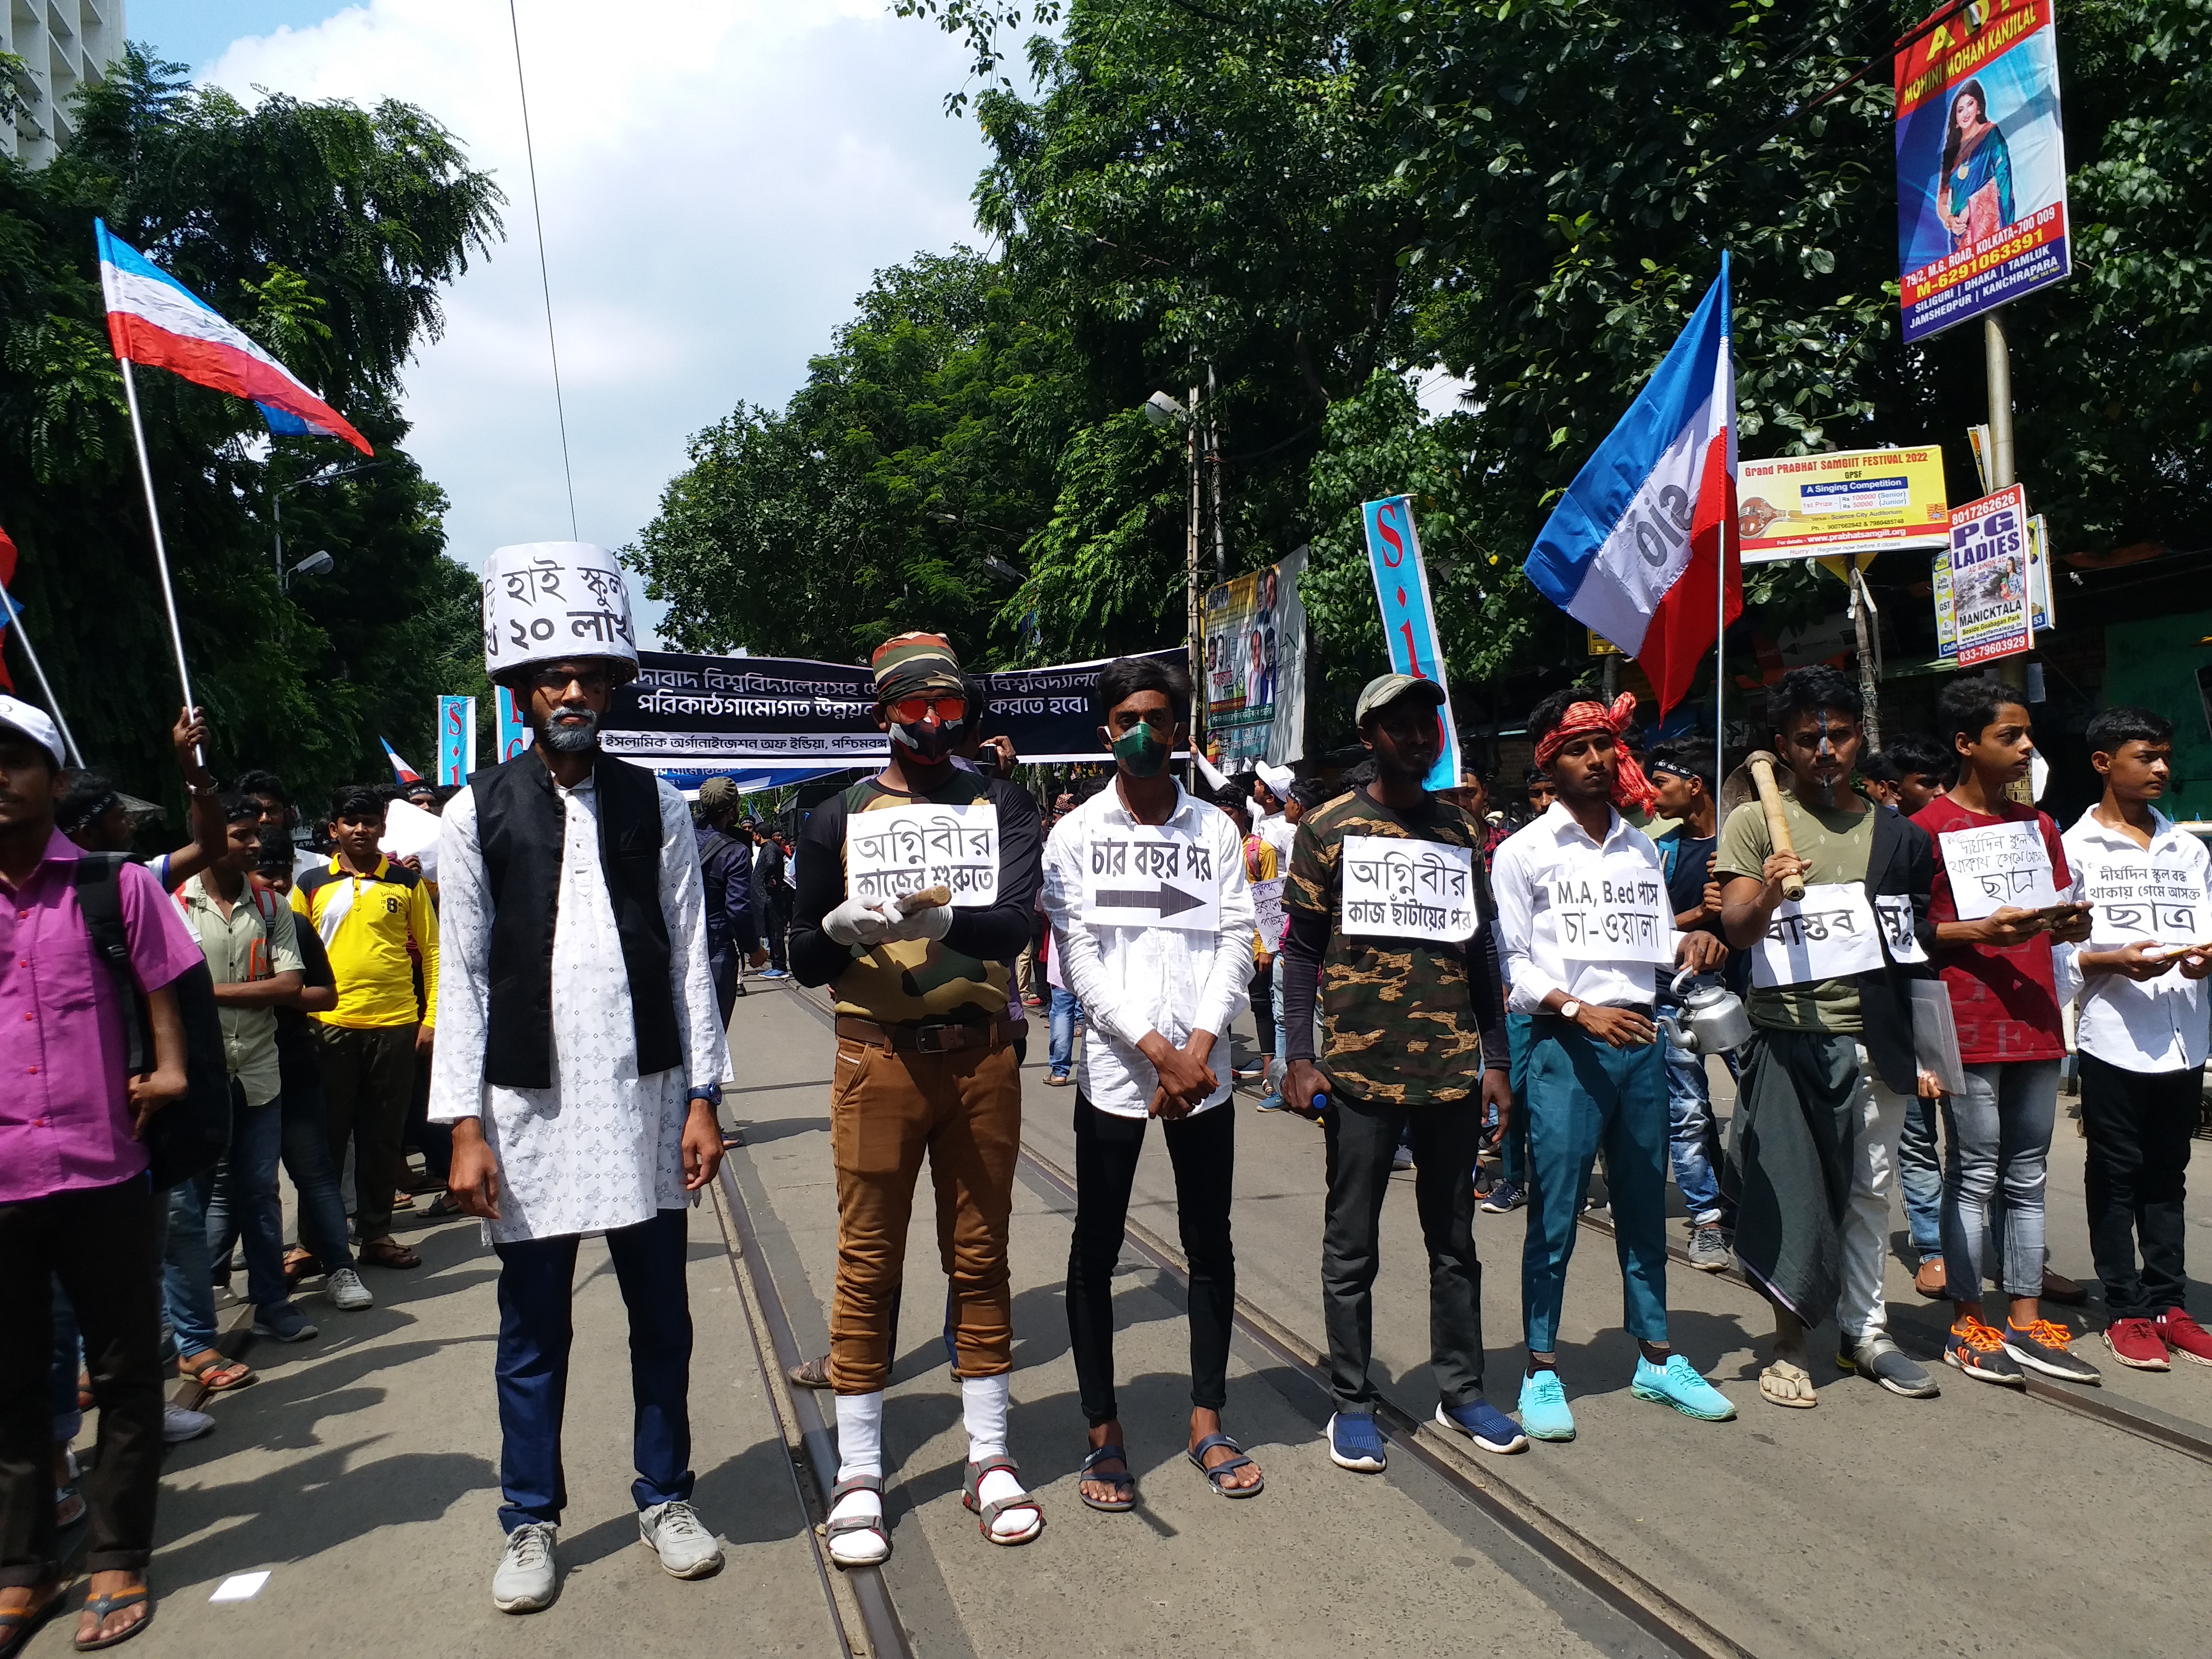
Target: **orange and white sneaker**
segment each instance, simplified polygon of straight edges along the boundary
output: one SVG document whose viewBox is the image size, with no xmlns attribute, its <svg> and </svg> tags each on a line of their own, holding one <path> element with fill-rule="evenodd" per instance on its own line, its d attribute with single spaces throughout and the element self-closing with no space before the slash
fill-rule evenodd
<svg viewBox="0 0 2212 1659">
<path fill-rule="evenodd" d="M 2094 1386 L 2101 1384 L 2102 1376 L 2095 1366 L 2073 1354 L 2070 1350 L 2071 1334 L 2066 1328 L 2047 1319 L 2036 1319 L 2025 1327 L 2014 1325 L 2008 1317 L 2002 1333 L 2005 1351 L 2021 1365 L 2052 1378 Z"/>
<path fill-rule="evenodd" d="M 2025 1376 L 2019 1364 L 2007 1351 L 2003 1339 L 1995 1328 L 1972 1316 L 1962 1316 L 1950 1328 L 1943 1355 L 1945 1362 L 1974 1379 L 2005 1386 L 2025 1387 Z"/>
<path fill-rule="evenodd" d="M 2212 1366 L 2212 1334 L 2209 1334 L 2184 1310 L 2176 1308 L 2160 1314 L 2154 1322 L 2160 1338 L 2172 1352 L 2194 1364 Z"/>
</svg>

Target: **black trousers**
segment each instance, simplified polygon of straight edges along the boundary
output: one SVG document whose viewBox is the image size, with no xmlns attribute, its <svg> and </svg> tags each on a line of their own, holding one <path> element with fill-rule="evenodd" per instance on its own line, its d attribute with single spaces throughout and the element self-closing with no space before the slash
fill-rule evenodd
<svg viewBox="0 0 2212 1659">
<path fill-rule="evenodd" d="M 1274 1006 L 1274 984 L 1275 962 L 1272 957 L 1267 968 L 1255 968 L 1249 984 L 1248 994 L 1255 1022 L 1258 1048 L 1262 1055 L 1271 1057 L 1277 1052 L 1277 1031 Z"/>
<path fill-rule="evenodd" d="M 2202 1096 L 2203 1068 L 2153 1073 L 2130 1072 L 2083 1052 L 2079 1054 L 2081 1116 L 2086 1135 L 2085 1192 L 2093 1255 L 2112 1318 L 2150 1317 L 2185 1305 L 2184 1182 Z"/>
<path fill-rule="evenodd" d="M 1083 1409 L 1092 1427 L 1116 1419 L 1112 1279 L 1124 1238 L 1128 1200 L 1149 1121 L 1102 1113 L 1079 1091 L 1074 1105 L 1078 1201 L 1066 1291 L 1073 1353 Z M 1161 1121 L 1175 1176 L 1180 1238 L 1188 1266 L 1188 1314 L 1194 1407 L 1219 1411 L 1225 1402 L 1225 1376 L 1236 1289 L 1230 1218 L 1234 1158 L 1234 1110 L 1227 1103 L 1181 1120 Z"/>
<path fill-rule="evenodd" d="M 34 1586 L 56 1577 L 58 1569 L 49 1375 L 52 1360 L 52 1279 L 58 1276 L 77 1316 L 99 1414 L 96 1465 L 84 1489 L 89 1509 L 88 1571 L 143 1571 L 150 1557 L 162 1449 L 163 1367 L 161 1359 L 161 1263 L 155 1227 L 157 1198 L 143 1175 L 119 1184 L 0 1205 L 0 1586 Z"/>
<path fill-rule="evenodd" d="M 1483 1122 L 1480 1100 L 1412 1107 L 1357 1101 L 1333 1093 L 1325 1127 L 1327 1196 L 1321 1272 L 1335 1410 L 1345 1414 L 1372 1414 L 1379 1395 L 1368 1377 L 1372 1349 L 1372 1287 L 1379 1267 L 1379 1220 L 1401 1136 L 1408 1131 L 1415 1163 L 1415 1200 L 1429 1260 L 1432 1366 L 1443 1402 L 1448 1407 L 1469 1404 L 1481 1397 L 1484 1356 L 1480 1308 L 1480 1272 L 1473 1231 L 1473 1176 Z"/>
</svg>

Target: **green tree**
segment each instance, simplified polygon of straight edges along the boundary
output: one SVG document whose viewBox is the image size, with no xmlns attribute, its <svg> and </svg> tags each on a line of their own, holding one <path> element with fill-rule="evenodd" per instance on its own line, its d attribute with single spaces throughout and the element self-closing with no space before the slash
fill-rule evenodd
<svg viewBox="0 0 2212 1659">
<path fill-rule="evenodd" d="M 106 340 L 90 223 L 96 214 L 244 328 L 351 419 L 379 451 L 374 464 L 334 439 L 270 439 L 252 406 L 154 370 L 137 380 L 196 696 L 210 710 L 219 770 L 268 764 L 313 799 L 337 781 L 380 774 L 380 733 L 420 753 L 433 730 L 433 696 L 474 652 L 476 580 L 443 556 L 442 495 L 399 446 L 408 429 L 398 402 L 404 364 L 440 328 L 439 291 L 499 234 L 497 187 L 466 165 L 458 142 L 418 109 L 267 99 L 251 110 L 134 47 L 107 81 L 81 94 L 73 143 L 43 171 L 0 165 L 0 515 L 22 552 L 16 586 L 42 659 L 87 755 L 137 793 L 179 800 L 165 738 L 179 699 L 119 376 Z M 279 502 L 291 556 L 327 548 L 337 570 L 277 591 L 274 531 Z M 28 664 L 10 653 L 19 687 Z"/>
</svg>

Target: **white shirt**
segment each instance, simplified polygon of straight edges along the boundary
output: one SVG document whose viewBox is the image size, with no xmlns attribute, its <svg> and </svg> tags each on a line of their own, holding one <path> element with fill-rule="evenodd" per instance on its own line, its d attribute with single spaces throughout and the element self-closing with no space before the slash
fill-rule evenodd
<svg viewBox="0 0 2212 1659">
<path fill-rule="evenodd" d="M 671 981 L 684 1065 L 639 1077 L 632 1000 L 612 906 L 601 869 L 595 785 L 589 779 L 573 790 L 555 787 L 564 810 L 564 835 L 551 966 L 553 1083 L 546 1089 L 494 1086 L 483 1081 L 493 910 L 478 837 L 474 791 L 464 788 L 447 804 L 441 834 L 441 974 L 428 1117 L 441 1122 L 477 1117 L 499 1164 L 501 1219 L 486 1226 L 497 1243 L 608 1231 L 650 1219 L 657 1210 L 684 1206 L 681 1134 L 689 1112 L 688 1085 L 718 1083 L 729 1061 L 707 957 L 703 890 L 690 809 L 665 781 L 657 788 L 662 830 L 659 894 L 671 945 Z"/>
<path fill-rule="evenodd" d="M 2081 988 L 2076 1040 L 2079 1049 L 2117 1067 L 2142 1073 L 2189 1070 L 2205 1063 L 2211 1022 L 2203 981 L 2188 980 L 2177 968 L 2140 983 L 2116 973 L 2083 973 L 2077 960 L 2081 952 L 2116 951 L 2142 935 L 2117 930 L 2102 905 L 2094 909 L 2091 936 L 2084 945 L 2054 946 L 2061 1001 L 2069 1000 L 2071 987 Z M 2148 880 L 2155 868 L 2158 885 L 2193 892 L 2195 928 L 2190 936 L 2161 939 L 2172 944 L 2212 941 L 2212 860 L 2202 842 L 2154 811 L 2151 847 L 2143 849 L 2124 833 L 2099 823 L 2092 808 L 2065 832 L 2061 840 L 2074 881 L 2069 897 L 2076 902 L 2088 899 L 2092 870 L 2118 864 Z"/>
<path fill-rule="evenodd" d="M 1278 876 L 1288 877 L 1297 828 L 1280 812 L 1268 814 L 1258 819 L 1255 825 L 1255 834 L 1265 843 L 1276 850 Z"/>
<path fill-rule="evenodd" d="M 1042 902 L 1054 930 L 1053 951 L 1066 988 L 1081 1004 L 1089 1028 L 1082 1058 L 1082 1091 L 1097 1109 L 1124 1117 L 1146 1118 L 1158 1083 L 1157 1071 L 1136 1045 L 1152 1030 L 1180 1048 L 1194 1030 L 1209 1030 L 1219 1038 L 1208 1060 L 1221 1082 L 1199 1110 L 1228 1101 L 1232 1089 L 1228 1038 L 1230 1024 L 1246 1006 L 1253 960 L 1255 908 L 1245 875 L 1242 839 L 1228 814 L 1189 795 L 1178 782 L 1176 808 L 1163 827 L 1189 835 L 1211 848 L 1219 896 L 1218 927 L 1211 934 L 1159 926 L 1091 925 L 1083 920 L 1084 866 L 1093 829 L 1129 830 L 1138 821 L 1122 803 L 1117 781 L 1082 804 L 1052 830 L 1043 856 Z"/>
<path fill-rule="evenodd" d="M 1531 1014 L 1543 1012 L 1543 1000 L 1553 989 L 1563 990 L 1568 999 L 1587 1004 L 1650 1007 L 1655 1003 L 1655 967 L 1647 962 L 1567 962 L 1561 951 L 1551 902 L 1551 885 L 1576 856 L 1591 859 L 1623 854 L 1648 862 L 1656 876 L 1662 872 L 1651 840 L 1609 808 L 1609 828 L 1602 844 L 1591 839 L 1562 803 L 1556 802 L 1540 817 L 1500 844 L 1494 855 L 1491 879 L 1498 913 L 1498 944 L 1508 987 L 1508 1012 Z"/>
</svg>

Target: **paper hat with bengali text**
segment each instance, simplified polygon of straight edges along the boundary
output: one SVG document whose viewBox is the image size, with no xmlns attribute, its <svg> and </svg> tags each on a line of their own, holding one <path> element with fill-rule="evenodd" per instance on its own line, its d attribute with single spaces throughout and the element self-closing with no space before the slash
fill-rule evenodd
<svg viewBox="0 0 2212 1659">
<path fill-rule="evenodd" d="M 578 542 L 548 542 L 500 547 L 486 561 L 483 574 L 482 606 L 486 674 L 495 684 L 513 684 L 514 677 L 538 665 L 587 659 L 610 659 L 617 665 L 617 683 L 636 677 L 638 657 L 626 580 L 614 554 L 597 545 Z"/>
</svg>

